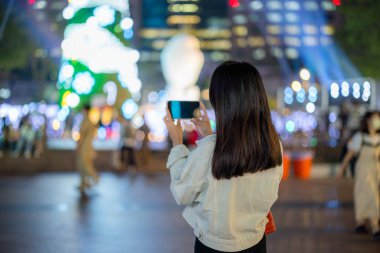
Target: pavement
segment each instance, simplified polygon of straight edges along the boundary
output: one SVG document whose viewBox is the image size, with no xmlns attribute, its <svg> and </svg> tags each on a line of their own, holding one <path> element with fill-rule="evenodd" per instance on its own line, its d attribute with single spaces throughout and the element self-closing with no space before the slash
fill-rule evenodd
<svg viewBox="0 0 380 253">
<path fill-rule="evenodd" d="M 188 253 L 193 252 L 194 236 L 192 231 L 181 216 L 182 207 L 177 206 L 169 191 L 169 174 L 162 172 L 113 173 L 109 172 L 101 172 L 101 180 L 99 185 L 87 195 L 82 195 L 77 191 L 78 175 L 74 172 L 46 172 L 24 175 L 16 175 L 0 176 L 0 253 L 22 253 L 27 252 L 46 253 L 66 253 L 108 253 L 131 252 L 143 253 L 147 252 L 166 253 L 175 252 Z M 279 198 L 272 209 L 277 226 L 277 231 L 267 237 L 268 252 L 276 253 L 285 252 L 305 252 L 309 253 L 320 252 L 380 252 L 380 243 L 373 242 L 370 235 L 358 235 L 353 233 L 354 221 L 352 195 L 353 183 L 351 179 L 337 180 L 324 176 L 318 177 L 314 175 L 312 179 L 304 181 L 291 178 L 281 183 Z M 329 166 L 324 166 L 326 172 L 329 176 Z"/>
</svg>

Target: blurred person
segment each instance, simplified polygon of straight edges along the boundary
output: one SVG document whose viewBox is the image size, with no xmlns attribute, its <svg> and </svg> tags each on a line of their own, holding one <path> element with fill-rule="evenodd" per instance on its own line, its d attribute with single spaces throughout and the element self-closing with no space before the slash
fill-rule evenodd
<svg viewBox="0 0 380 253">
<path fill-rule="evenodd" d="M 380 242 L 380 230 L 379 226 L 380 212 L 380 164 L 379 160 L 380 152 L 380 135 L 378 132 L 380 129 L 380 117 L 378 112 L 367 112 L 364 116 L 362 122 L 361 130 L 354 135 L 348 147 L 348 151 L 344 158 L 337 176 L 338 178 L 342 177 L 351 159 L 358 154 L 358 158 L 356 167 L 354 191 L 354 200 L 356 227 L 355 230 L 358 233 L 367 233 L 366 222 L 368 221 L 370 225 L 371 231 L 375 240 Z"/>
<path fill-rule="evenodd" d="M 343 139 L 345 138 L 345 134 L 347 129 L 350 115 L 350 108 L 352 107 L 351 103 L 347 100 L 345 101 L 344 101 L 339 112 L 338 117 L 340 120 L 341 125 L 340 130 L 340 138 Z"/>
<path fill-rule="evenodd" d="M 7 124 L 6 119 L 4 116 L 1 120 L 1 126 L 2 126 L 0 134 L 0 158 L 3 157 L 10 145 L 10 139 L 9 141 L 10 135 L 10 128 Z"/>
<path fill-rule="evenodd" d="M 15 151 L 17 144 L 18 141 L 20 137 L 20 134 L 18 130 L 11 124 L 9 126 L 9 144 L 8 149 L 10 153 L 13 153 Z"/>
<path fill-rule="evenodd" d="M 134 129 L 130 121 L 127 120 L 122 117 L 120 117 L 121 124 L 120 131 L 120 155 L 121 163 L 125 165 L 126 169 L 131 171 L 134 172 L 137 170 L 137 166 L 135 153 L 136 139 L 136 129 Z"/>
<path fill-rule="evenodd" d="M 20 135 L 16 145 L 16 149 L 13 156 L 15 157 L 19 157 L 22 151 L 24 151 L 24 156 L 26 159 L 30 159 L 31 157 L 34 146 L 35 139 L 36 133 L 32 126 L 28 120 L 28 118 L 25 118 L 22 122 L 21 127 L 20 125 L 19 135 Z"/>
<path fill-rule="evenodd" d="M 46 118 L 44 118 L 44 123 L 38 128 L 36 132 L 35 149 L 34 156 L 35 158 L 39 158 L 42 155 L 46 148 L 46 142 L 47 138 L 46 133 Z"/>
<path fill-rule="evenodd" d="M 347 140 L 344 142 L 341 154 L 339 160 L 341 164 L 349 150 L 349 147 L 351 144 L 353 136 L 360 130 L 355 130 L 357 131 L 352 131 L 352 132 Z M 354 178 L 355 174 L 355 169 L 358 157 L 358 154 L 355 154 L 351 159 L 349 163 L 350 173 L 352 178 Z"/>
<path fill-rule="evenodd" d="M 352 129 L 360 129 L 361 125 L 361 120 L 366 112 L 366 108 L 359 103 L 357 102 L 355 102 L 351 108 L 350 111 L 350 119 L 348 124 L 351 130 Z"/>
<path fill-rule="evenodd" d="M 149 137 L 150 129 L 148 125 L 144 122 L 144 123 L 139 129 L 143 134 L 141 149 L 141 163 L 144 168 L 149 168 L 150 162 L 152 158 L 151 149 L 150 151 L 149 142 Z"/>
<path fill-rule="evenodd" d="M 80 174 L 80 184 L 78 188 L 82 192 L 90 188 L 95 184 L 99 183 L 99 177 L 95 169 L 93 161 L 95 157 L 95 151 L 92 144 L 96 130 L 96 126 L 92 123 L 89 117 L 89 113 L 91 108 L 89 105 L 85 105 L 83 109 L 83 118 L 80 129 L 80 137 L 77 143 L 76 154 L 76 160 L 77 168 Z"/>
<path fill-rule="evenodd" d="M 203 104 L 201 103 L 202 116 L 193 120 L 199 134 L 203 139 L 197 141 L 197 147 L 191 152 L 183 143 L 183 133 L 180 119 L 175 124 L 168 109 L 167 114 L 163 119 L 173 144 L 166 164 L 170 171 L 171 181 L 170 188 L 177 203 L 186 206 L 182 215 L 193 229 L 196 236 L 194 252 L 266 252 L 266 238 L 265 234 L 267 223 L 271 218 L 270 209 L 278 197 L 278 189 L 282 174 L 282 149 L 279 137 L 276 132 L 272 122 L 267 97 L 261 77 L 257 69 L 250 64 L 230 61 L 218 66 L 212 76 L 210 87 L 210 100 L 216 116 L 216 134 L 213 134 L 207 112 Z"/>
</svg>

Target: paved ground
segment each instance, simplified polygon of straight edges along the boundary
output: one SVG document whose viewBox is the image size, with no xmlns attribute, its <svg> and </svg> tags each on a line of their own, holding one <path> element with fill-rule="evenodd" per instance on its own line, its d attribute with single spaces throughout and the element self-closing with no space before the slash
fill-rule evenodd
<svg viewBox="0 0 380 253">
<path fill-rule="evenodd" d="M 175 252 L 192 253 L 194 238 L 191 230 L 180 216 L 182 208 L 177 206 L 172 198 L 168 187 L 169 181 L 168 175 L 163 173 L 130 175 L 126 174 L 119 175 L 103 172 L 100 185 L 89 197 L 81 197 L 75 189 L 77 174 L 69 173 L 46 173 L 27 176 L 0 176 L 0 253 L 17 253 L 21 252 L 46 253 L 77 252 L 84 253 L 155 252 L 160 253 Z M 380 243 L 373 243 L 369 235 L 359 236 L 351 232 L 353 227 L 352 180 L 337 181 L 326 179 L 315 179 L 308 181 L 299 181 L 291 179 L 282 183 L 279 201 L 272 210 L 277 221 L 278 231 L 268 237 L 268 252 L 305 252 L 309 253 L 320 252 L 380 252 Z"/>
</svg>

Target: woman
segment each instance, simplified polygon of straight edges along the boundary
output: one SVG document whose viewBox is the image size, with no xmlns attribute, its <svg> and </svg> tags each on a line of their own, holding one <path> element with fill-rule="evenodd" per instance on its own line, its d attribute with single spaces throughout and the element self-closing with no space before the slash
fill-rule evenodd
<svg viewBox="0 0 380 253">
<path fill-rule="evenodd" d="M 76 151 L 76 162 L 77 168 L 80 174 L 80 180 L 79 191 L 83 192 L 99 182 L 99 177 L 95 169 L 93 161 L 95 157 L 95 151 L 93 148 L 92 143 L 96 129 L 95 125 L 91 121 L 89 115 L 91 107 L 89 105 L 85 105 L 83 109 L 83 119 L 80 130 L 80 138 L 78 141 Z"/>
<path fill-rule="evenodd" d="M 212 134 L 210 124 L 205 107 L 201 103 L 202 117 L 192 120 L 203 139 L 197 142 L 197 146 L 191 153 L 182 143 L 182 128 L 179 119 L 175 125 L 168 110 L 164 120 L 174 147 L 170 151 L 167 164 L 171 175 L 171 191 L 177 203 L 187 206 L 182 215 L 193 229 L 196 236 L 194 252 L 266 252 L 265 228 L 268 220 L 267 216 L 278 195 L 278 189 L 282 173 L 282 153 L 280 141 L 271 120 L 271 116 L 265 91 L 259 72 L 251 64 L 230 61 L 224 63 L 217 68 L 213 74 L 210 86 L 210 100 L 216 116 L 216 134 Z"/>
<path fill-rule="evenodd" d="M 374 239 L 380 242 L 380 230 L 379 226 L 380 210 L 379 198 L 380 190 L 380 165 L 379 161 L 380 149 L 380 136 L 377 132 L 380 128 L 380 118 L 378 112 L 367 112 L 363 118 L 362 123 L 361 130 L 354 135 L 348 147 L 348 151 L 343 160 L 338 176 L 339 178 L 343 177 L 345 171 L 349 163 L 353 157 L 358 156 L 355 175 L 354 196 L 354 201 L 356 226 L 355 231 L 358 233 L 366 233 L 367 231 L 365 224 L 369 220 Z"/>
</svg>

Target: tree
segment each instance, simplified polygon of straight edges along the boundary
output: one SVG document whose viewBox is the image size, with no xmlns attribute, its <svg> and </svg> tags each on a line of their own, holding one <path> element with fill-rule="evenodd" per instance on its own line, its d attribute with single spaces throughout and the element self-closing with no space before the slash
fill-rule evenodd
<svg viewBox="0 0 380 253">
<path fill-rule="evenodd" d="M 129 47 L 129 40 L 133 35 L 133 21 L 130 16 L 128 0 L 116 0 L 112 1 L 100 0 L 87 1 L 73 0 L 63 11 L 63 16 L 68 23 L 64 33 L 64 39 L 62 43 L 62 61 L 57 84 L 60 96 L 59 102 L 61 106 L 67 106 L 78 109 L 92 100 L 95 95 L 103 94 L 108 105 L 123 109 L 125 118 L 131 118 L 137 109 L 137 104 L 130 97 L 139 98 L 141 83 L 138 77 L 137 61 L 139 57 L 139 53 Z"/>
<path fill-rule="evenodd" d="M 20 11 L 14 3 L 13 5 L 9 17 L 4 24 L 4 32 L 0 41 L 0 71 L 8 72 L 11 70 L 25 67 L 27 64 L 32 51 L 36 48 L 35 44 L 31 40 L 23 23 L 26 21 L 26 17 L 23 12 Z M 0 2 L 0 23 L 5 22 L 5 13 L 8 5 L 8 1 Z"/>
<path fill-rule="evenodd" d="M 380 72 L 378 68 L 380 56 L 380 23 L 378 19 L 378 16 L 380 8 L 380 1 L 376 0 L 358 0 L 354 1 L 344 1 L 338 10 L 342 18 L 342 22 L 341 26 L 337 31 L 337 37 L 340 44 L 347 53 L 352 61 L 359 69 L 364 76 L 368 76 L 376 78 L 380 78 Z"/>
</svg>

